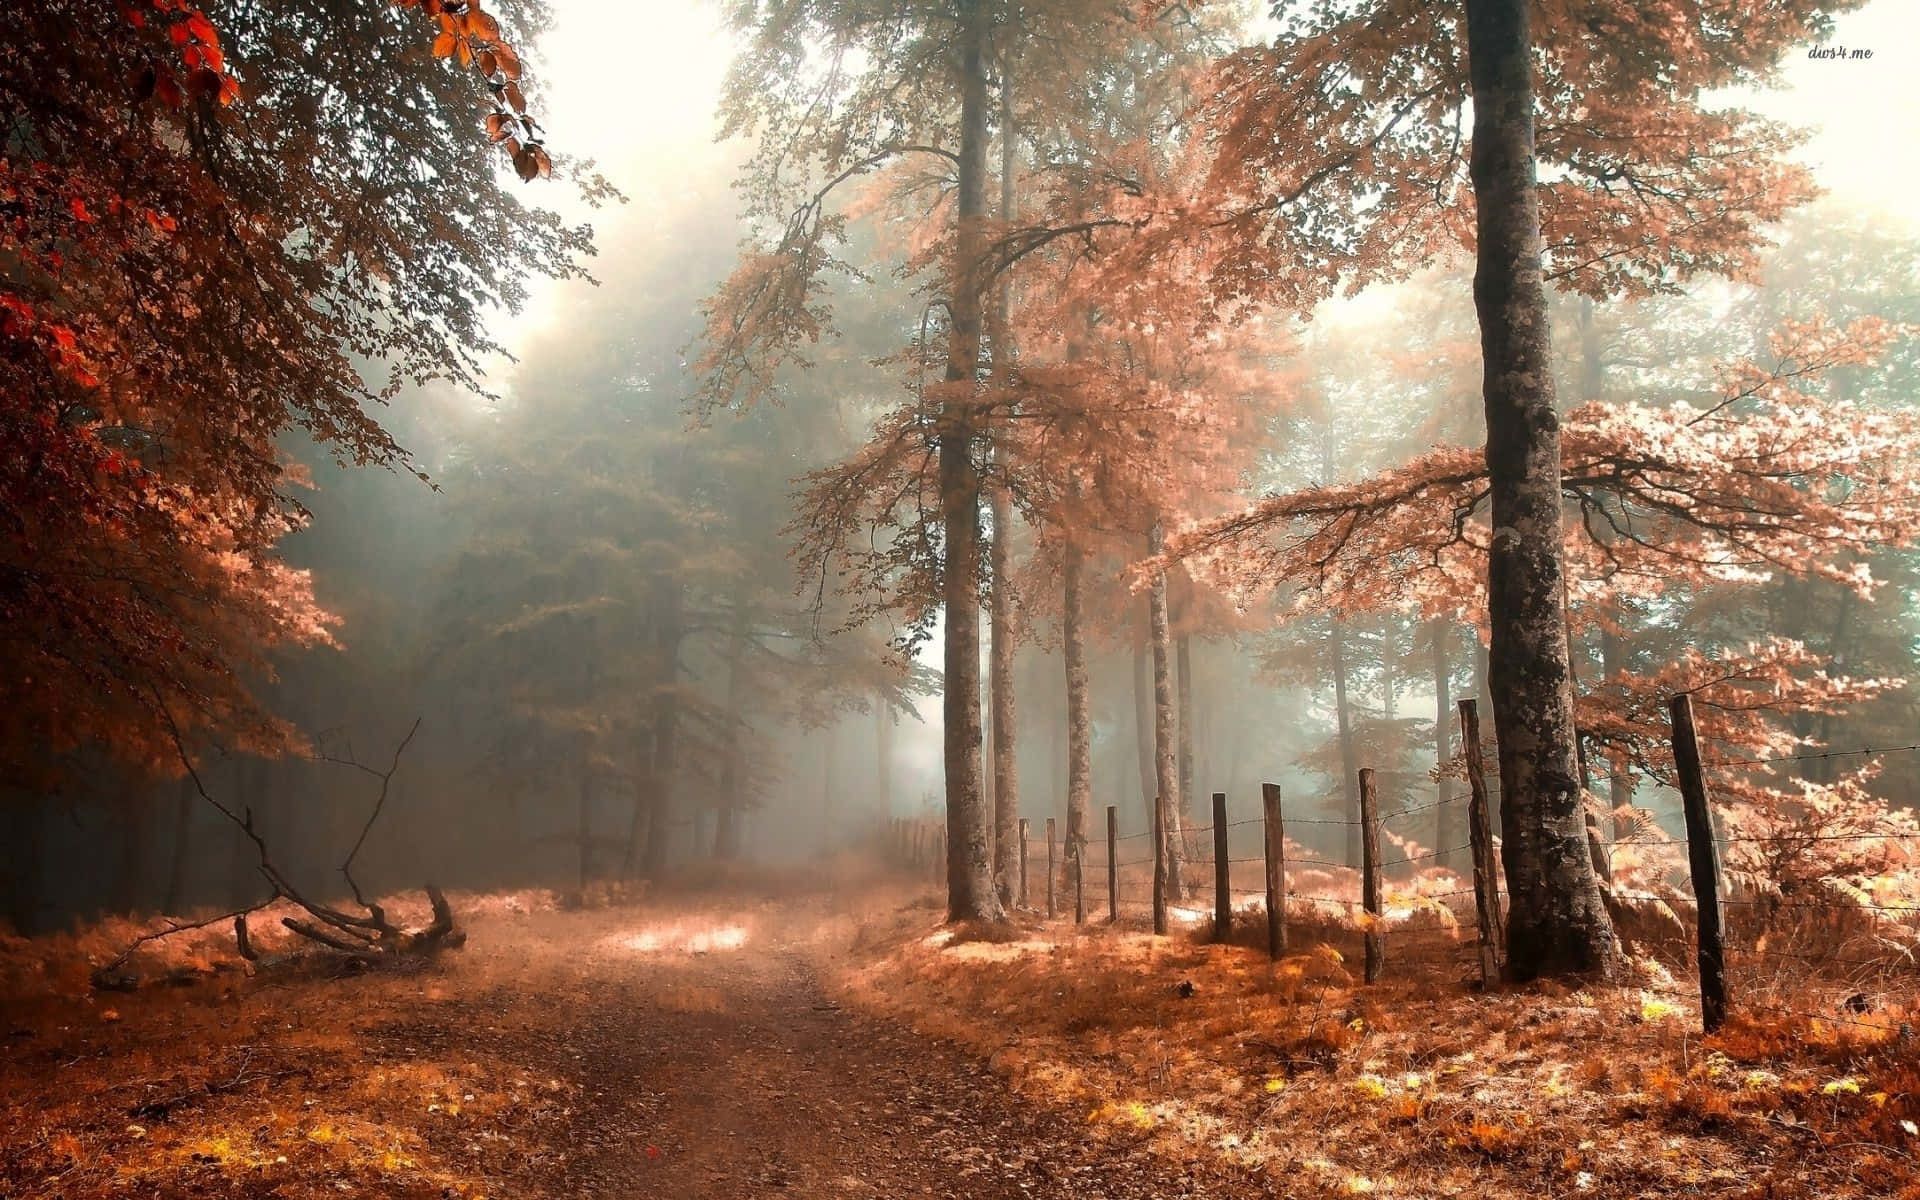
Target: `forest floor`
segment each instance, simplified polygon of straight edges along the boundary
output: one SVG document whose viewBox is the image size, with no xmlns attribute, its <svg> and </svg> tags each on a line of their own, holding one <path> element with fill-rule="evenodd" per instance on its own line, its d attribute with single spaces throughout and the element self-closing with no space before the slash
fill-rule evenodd
<svg viewBox="0 0 1920 1200">
<path fill-rule="evenodd" d="M 186 1197 L 1056 1197 L 1393 1196 L 1910 1196 L 1920 1074 L 1913 1053 L 1752 1028 L 1703 1048 L 1684 1009 L 1636 991 L 1472 990 L 1464 958 L 1440 957 L 1367 989 L 1354 986 L 1336 933 L 1276 965 L 1255 949 L 1028 917 L 1012 940 L 955 940 L 930 893 L 858 873 L 795 893 L 728 884 L 569 913 L 528 902 L 486 904 L 464 918 L 470 944 L 414 972 L 368 971 L 340 977 L 224 970 L 123 995 L 11 987 L 0 1012 L 0 1198 Z"/>
</svg>

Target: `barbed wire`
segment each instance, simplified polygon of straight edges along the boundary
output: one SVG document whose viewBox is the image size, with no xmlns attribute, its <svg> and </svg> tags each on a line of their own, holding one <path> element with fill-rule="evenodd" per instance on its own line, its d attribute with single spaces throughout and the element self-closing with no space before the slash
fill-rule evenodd
<svg viewBox="0 0 1920 1200">
<path fill-rule="evenodd" d="M 1785 762 L 1811 761 L 1847 757 L 1898 753 L 1920 751 L 1920 743 L 1898 746 L 1841 750 L 1832 750 L 1761 758 L 1703 761 L 1702 767 L 1723 767 L 1768 765 Z"/>
</svg>

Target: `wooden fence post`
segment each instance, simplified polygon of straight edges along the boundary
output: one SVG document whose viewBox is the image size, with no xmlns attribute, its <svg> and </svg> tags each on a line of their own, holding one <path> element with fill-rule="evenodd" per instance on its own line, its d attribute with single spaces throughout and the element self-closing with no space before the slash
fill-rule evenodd
<svg viewBox="0 0 1920 1200">
<path fill-rule="evenodd" d="M 1677 777 L 1683 801 L 1688 844 L 1688 861 L 1697 907 L 1697 956 L 1704 1032 L 1711 1034 L 1725 1021 L 1727 1002 L 1723 933 L 1718 890 L 1719 864 L 1709 797 L 1700 759 L 1689 694 L 1674 695 L 1670 702 L 1673 748 Z"/>
<path fill-rule="evenodd" d="M 1047 873 L 1046 891 L 1047 907 L 1047 915 L 1051 918 L 1057 915 L 1056 908 L 1056 857 L 1055 848 L 1056 828 L 1055 817 L 1046 817 Z"/>
<path fill-rule="evenodd" d="M 1075 925 L 1085 924 L 1086 916 L 1083 882 L 1086 839 L 1082 836 L 1076 840 L 1070 839 L 1067 849 L 1072 864 L 1075 907 Z"/>
<path fill-rule="evenodd" d="M 1028 866 L 1027 846 L 1029 838 L 1029 820 L 1021 817 L 1018 821 L 1018 836 L 1019 840 L 1018 859 L 1019 882 L 1018 887 L 1018 907 L 1027 908 L 1029 903 Z"/>
<path fill-rule="evenodd" d="M 1469 831 L 1473 868 L 1481 969 L 1483 985 L 1489 985 L 1497 978 L 1500 968 L 1499 942 L 1502 920 L 1483 756 L 1475 699 L 1462 699 L 1458 704 L 1470 791 L 1469 806 Z"/>
<path fill-rule="evenodd" d="M 1117 806 L 1109 805 L 1106 810 L 1107 824 L 1107 879 L 1110 923 L 1117 923 L 1118 918 L 1117 895 Z"/>
<path fill-rule="evenodd" d="M 1166 845 L 1161 798 L 1155 795 L 1152 807 L 1153 878 L 1152 883 L 1152 912 L 1153 930 L 1156 935 L 1167 934 L 1166 887 Z"/>
<path fill-rule="evenodd" d="M 1222 943 L 1229 942 L 1231 934 L 1232 915 L 1226 798 L 1225 792 L 1216 792 L 1212 794 L 1213 840 L 1215 863 L 1215 920 L 1214 941 Z"/>
<path fill-rule="evenodd" d="M 1382 923 L 1379 836 L 1379 825 L 1373 768 L 1361 768 L 1358 774 L 1362 828 L 1363 868 L 1363 908 L 1366 914 L 1364 937 L 1365 955 L 1364 979 L 1369 983 L 1376 982 L 1381 972 L 1384 954 L 1384 933 Z"/>
<path fill-rule="evenodd" d="M 1265 853 L 1265 880 L 1269 947 L 1271 958 L 1277 960 L 1286 952 L 1284 836 L 1280 786 L 1275 783 L 1262 783 Z"/>
</svg>

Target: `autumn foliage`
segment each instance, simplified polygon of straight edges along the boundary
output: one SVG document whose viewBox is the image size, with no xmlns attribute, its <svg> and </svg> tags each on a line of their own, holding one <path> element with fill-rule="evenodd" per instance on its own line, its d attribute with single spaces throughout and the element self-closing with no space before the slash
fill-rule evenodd
<svg viewBox="0 0 1920 1200">
<path fill-rule="evenodd" d="M 345 461 L 403 466 L 407 459 L 369 410 L 403 383 L 438 375 L 476 383 L 478 361 L 494 347 L 478 317 L 489 303 L 516 304 L 528 271 L 576 274 L 586 235 L 503 195 L 484 157 L 417 115 L 463 104 L 463 86 L 405 36 L 409 14 L 359 6 L 273 6 L 273 19 L 219 23 L 183 0 L 37 4 L 11 15 L 0 71 L 6 145 L 0 161 L 0 342 L 0 504 L 10 516 L 0 558 L 0 607 L 13 647 L 0 720 L 0 759 L 14 778 L 48 778 L 63 753 L 98 745 L 137 765 L 175 759 L 175 737 L 205 727 L 246 748 L 271 754 L 295 742 L 293 731 L 258 710 L 246 679 L 264 670 L 270 647 L 330 645 L 335 624 L 314 601 L 310 579 L 276 560 L 274 544 L 302 521 L 301 476 L 282 440 L 297 430 Z M 522 132 L 508 148 L 524 176 L 548 169 L 520 100 L 518 59 L 478 5 L 433 5 Z"/>
</svg>

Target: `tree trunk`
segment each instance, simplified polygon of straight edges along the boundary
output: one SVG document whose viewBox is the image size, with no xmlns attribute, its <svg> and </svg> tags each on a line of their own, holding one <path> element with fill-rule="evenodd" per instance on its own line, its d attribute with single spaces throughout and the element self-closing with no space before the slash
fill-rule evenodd
<svg viewBox="0 0 1920 1200">
<path fill-rule="evenodd" d="M 162 903 L 162 913 L 176 916 L 183 911 L 191 846 L 191 829 L 193 822 L 194 806 L 199 798 L 192 775 L 183 774 L 178 784 L 174 805 L 173 834 L 166 885 Z"/>
<path fill-rule="evenodd" d="M 892 793 L 893 731 L 897 716 L 890 702 L 882 698 L 877 704 L 876 735 L 876 773 L 878 806 L 882 816 L 891 816 L 893 812 Z"/>
<path fill-rule="evenodd" d="M 990 673 L 992 736 L 992 793 L 995 839 L 995 876 L 1001 906 L 1011 907 L 1017 890 L 1019 797 L 1016 752 L 1013 613 L 1011 578 L 1011 542 L 1012 514 L 1009 491 L 1003 478 L 995 481 L 990 492 L 993 532 L 990 548 Z M 1000 76 L 1000 218 L 1009 228 L 1018 217 L 1015 191 L 1016 143 L 1013 121 L 1011 65 L 1003 49 Z M 1010 297 L 1008 280 L 1003 273 L 997 295 L 992 344 L 992 369 L 995 391 L 1004 393 L 1011 380 L 1014 353 L 1010 339 Z M 1005 456 L 996 435 L 993 453 L 995 470 L 1005 471 Z"/>
<path fill-rule="evenodd" d="M 714 858 L 728 862 L 738 857 L 739 845 L 736 811 L 741 803 L 741 757 L 740 736 L 745 678 L 743 663 L 750 626 L 747 606 L 742 595 L 735 593 L 726 658 L 727 674 L 724 717 L 723 750 L 712 852 Z"/>
<path fill-rule="evenodd" d="M 1608 802 L 1611 810 L 1613 836 L 1617 839 L 1631 835 L 1633 820 L 1627 811 L 1633 803 L 1636 790 L 1631 768 L 1622 755 L 1608 753 Z M 1603 683 L 1610 685 L 1616 674 L 1627 667 L 1626 646 L 1619 634 L 1603 628 L 1601 638 L 1602 670 L 1605 678 Z"/>
<path fill-rule="evenodd" d="M 1357 786 L 1358 754 L 1354 736 L 1345 659 L 1345 626 L 1336 619 L 1333 623 L 1330 643 L 1335 687 L 1336 716 L 1342 766 L 1342 784 L 1345 803 L 1343 814 L 1347 822 L 1346 831 L 1345 858 L 1348 866 L 1358 870 L 1361 865 L 1361 829 Z"/>
<path fill-rule="evenodd" d="M 1150 636 L 1153 660 L 1155 781 L 1165 843 L 1167 894 L 1170 898 L 1184 897 L 1184 827 L 1181 817 L 1183 805 L 1177 771 L 1175 711 L 1165 572 L 1156 572 L 1148 593 Z M 1162 533 L 1157 522 L 1148 536 L 1148 555 L 1157 555 L 1162 549 Z"/>
<path fill-rule="evenodd" d="M 651 613 L 655 640 L 654 662 L 656 679 L 652 708 L 652 751 L 647 781 L 650 792 L 645 848 L 640 865 L 641 877 L 652 880 L 660 878 L 666 869 L 673 816 L 673 794 L 677 773 L 676 743 L 678 718 L 678 659 L 683 630 L 681 585 L 671 569 L 663 569 L 656 575 Z"/>
<path fill-rule="evenodd" d="M 1429 624 L 1432 669 L 1436 700 L 1435 746 L 1437 762 L 1443 769 L 1452 757 L 1451 731 L 1454 718 L 1451 691 L 1452 665 L 1449 656 L 1452 628 L 1446 621 L 1436 620 Z M 1452 776 L 1442 775 L 1437 782 L 1436 798 L 1435 845 L 1437 866 L 1451 869 L 1455 858 L 1454 847 L 1460 843 L 1465 823 L 1457 819 L 1452 803 L 1454 789 Z"/>
<path fill-rule="evenodd" d="M 1477 254 L 1474 293 L 1482 344 L 1492 536 L 1489 564 L 1490 679 L 1500 764 L 1504 862 L 1509 890 L 1509 972 L 1517 979 L 1569 972 L 1612 973 L 1619 951 L 1588 852 L 1579 788 L 1562 591 L 1559 429 L 1555 408 L 1536 187 L 1528 0 L 1466 0 L 1474 123 L 1470 170 L 1476 200 Z"/>
<path fill-rule="evenodd" d="M 1133 691 L 1135 720 L 1135 741 L 1139 766 L 1141 792 L 1146 816 L 1146 829 L 1152 830 L 1154 799 L 1157 789 L 1154 755 L 1153 712 L 1150 665 L 1150 622 L 1143 622 L 1139 638 L 1134 647 Z"/>
<path fill-rule="evenodd" d="M 110 911 L 117 915 L 132 915 L 140 909 L 146 852 L 151 843 L 152 811 L 153 798 L 148 790 L 128 788 L 123 794 L 124 814 L 120 823 L 121 842 L 120 853 L 113 883 Z"/>
<path fill-rule="evenodd" d="M 1195 763 L 1194 744 L 1194 707 L 1190 636 L 1182 632 L 1175 641 L 1175 658 L 1177 677 L 1177 772 L 1183 811 L 1190 816 L 1193 812 Z M 1192 822 L 1183 818 L 1186 827 L 1191 828 Z"/>
<path fill-rule="evenodd" d="M 584 732 L 580 737 L 579 785 L 577 807 L 577 843 L 578 885 L 583 895 L 594 874 L 592 814 L 592 737 Z M 631 861 L 635 845 L 637 829 L 629 832 L 628 857 Z M 640 809 L 636 805 L 635 822 L 639 820 Z"/>
<path fill-rule="evenodd" d="M 832 851 L 835 841 L 834 826 L 838 810 L 835 781 L 839 723 L 828 724 L 821 732 L 820 815 L 820 851 Z"/>
<path fill-rule="evenodd" d="M 950 920 L 1002 920 L 1006 916 L 994 886 L 992 817 L 982 794 L 979 641 L 979 483 L 972 456 L 978 424 L 971 394 L 979 363 L 982 323 L 981 286 L 977 274 L 984 234 L 988 99 L 985 53 L 993 14 L 985 0 L 963 0 L 959 5 L 961 111 L 960 115 L 955 258 L 949 273 L 952 319 L 945 379 L 964 386 L 964 395 L 943 401 L 938 439 L 945 559 L 943 566 L 944 650 L 943 731 L 947 801 L 948 909 Z"/>
<path fill-rule="evenodd" d="M 228 868 L 229 899 L 232 907 L 238 908 L 258 900 L 264 888 L 258 872 L 259 854 L 256 845 L 240 831 L 229 826 L 232 837 Z M 242 758 L 235 761 L 234 775 L 238 783 L 239 805 L 243 815 L 250 815 L 257 833 L 264 831 L 266 801 L 264 769 L 258 759 Z"/>
<path fill-rule="evenodd" d="M 1063 552 L 1063 652 L 1066 691 L 1067 751 L 1067 839 L 1070 855 L 1079 855 L 1083 864 L 1092 794 L 1092 747 L 1088 676 L 1085 658 L 1083 615 L 1081 608 L 1082 553 L 1069 532 Z"/>
</svg>

